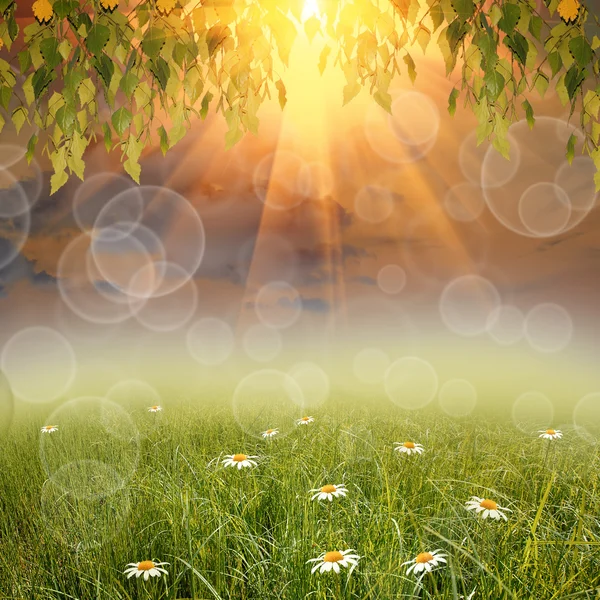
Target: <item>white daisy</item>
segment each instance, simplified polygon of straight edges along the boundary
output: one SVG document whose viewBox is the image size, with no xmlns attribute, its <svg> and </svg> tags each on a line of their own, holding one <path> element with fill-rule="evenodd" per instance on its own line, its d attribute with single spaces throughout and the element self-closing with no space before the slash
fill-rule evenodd
<svg viewBox="0 0 600 600">
<path fill-rule="evenodd" d="M 402 566 L 410 565 L 406 572 L 407 575 L 414 574 L 418 576 L 421 572 L 424 576 L 426 572 L 432 572 L 433 569 L 439 566 L 443 566 L 447 562 L 445 557 L 448 555 L 441 553 L 440 549 L 429 552 L 424 552 L 419 554 L 412 560 L 406 562 L 401 565 Z"/>
<path fill-rule="evenodd" d="M 484 519 L 490 518 L 497 520 L 503 519 L 506 521 L 508 520 L 506 516 L 502 511 L 511 512 L 510 509 L 499 506 L 495 501 L 474 496 L 472 496 L 470 500 L 465 503 L 465 508 L 470 511 L 474 511 Z"/>
<path fill-rule="evenodd" d="M 258 464 L 253 459 L 257 458 L 257 456 L 250 456 L 239 453 L 241 454 L 228 455 L 222 462 L 223 466 L 228 467 L 236 467 L 240 470 L 247 467 L 249 468 L 254 467 Z"/>
<path fill-rule="evenodd" d="M 138 579 L 142 574 L 146 582 L 151 577 L 159 577 L 163 574 L 168 575 L 167 571 L 162 566 L 170 563 L 160 562 L 156 563 L 152 561 L 147 560 L 136 563 L 130 563 L 126 566 L 128 567 L 124 572 L 127 576 L 128 579 L 135 575 Z"/>
<path fill-rule="evenodd" d="M 542 438 L 550 440 L 560 439 L 564 436 L 560 430 L 548 429 L 546 430 L 539 430 L 538 433 L 540 433 L 539 437 Z"/>
<path fill-rule="evenodd" d="M 58 431 L 58 426 L 56 425 L 49 425 L 42 427 L 41 430 L 42 433 L 52 433 Z"/>
<path fill-rule="evenodd" d="M 310 416 L 305 416 L 296 421 L 297 425 L 307 425 L 314 422 L 314 417 Z"/>
<path fill-rule="evenodd" d="M 344 551 L 331 551 L 323 553 L 318 557 L 307 561 L 307 563 L 316 563 L 311 570 L 311 574 L 318 570 L 321 573 L 327 572 L 332 570 L 338 574 L 340 571 L 340 567 L 346 568 L 349 566 L 351 567 L 349 573 L 351 574 L 354 569 L 357 565 L 360 558 L 357 554 L 353 554 L 354 550 L 352 548 Z"/>
<path fill-rule="evenodd" d="M 319 488 L 310 490 L 310 492 L 314 494 L 311 499 L 312 500 L 318 499 L 319 500 L 326 500 L 332 501 L 334 497 L 341 497 L 346 496 L 347 490 L 344 484 L 340 484 L 334 485 L 329 484 Z"/>
<path fill-rule="evenodd" d="M 262 437 L 265 438 L 269 438 L 273 437 L 279 433 L 279 430 L 277 429 L 267 429 L 267 430 L 261 433 Z"/>
<path fill-rule="evenodd" d="M 159 405 L 155 405 L 153 406 L 148 408 L 148 411 L 154 413 L 156 413 L 163 410 L 161 406 Z"/>
<path fill-rule="evenodd" d="M 394 450 L 408 455 L 415 454 L 420 454 L 424 452 L 424 447 L 420 444 L 408 441 L 401 443 L 395 442 L 396 448 L 395 446 Z"/>
</svg>

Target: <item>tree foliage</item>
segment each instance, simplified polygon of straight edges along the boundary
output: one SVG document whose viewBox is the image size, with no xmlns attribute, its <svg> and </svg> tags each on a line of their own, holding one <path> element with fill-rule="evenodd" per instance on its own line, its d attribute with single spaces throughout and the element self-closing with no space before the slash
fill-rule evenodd
<svg viewBox="0 0 600 600">
<path fill-rule="evenodd" d="M 101 135 L 108 150 L 118 149 L 129 176 L 139 182 L 141 153 L 156 133 L 163 153 L 179 141 L 195 118 L 205 118 L 210 109 L 220 112 L 227 122 L 226 145 L 233 146 L 247 131 L 258 133 L 258 110 L 265 98 L 274 94 L 283 108 L 286 102 L 285 69 L 298 31 L 303 29 L 310 40 L 320 33 L 326 39 L 318 66 L 322 74 L 330 63 L 343 71 L 346 81 L 341 102 L 350 102 L 364 87 L 387 112 L 391 111 L 390 85 L 395 74 L 405 71 L 414 82 L 418 70 L 414 57 L 434 43 L 443 55 L 447 74 L 460 74 L 459 84 L 449 93 L 448 110 L 453 114 L 459 101 L 476 114 L 478 142 L 489 139 L 504 156 L 509 152 L 507 132 L 511 123 L 525 116 L 532 127 L 536 119 L 529 98 L 533 92 L 543 96 L 551 85 L 571 114 L 578 113 L 583 134 L 582 151 L 590 155 L 597 166 L 596 183 L 600 189 L 600 63 L 599 19 L 577 0 L 545 0 L 539 7 L 531 0 L 326 0 L 319 2 L 321 15 L 302 20 L 304 0 L 143 0 L 137 3 L 113 0 L 36 0 L 31 11 L 37 20 L 20 31 L 16 18 L 17 0 L 0 0 L 0 130 L 10 118 L 18 132 L 27 121 L 46 133 L 42 144 L 54 167 L 51 183 L 52 193 L 64 184 L 72 172 L 83 179 L 85 148 Z M 28 141 L 28 157 L 32 156 L 38 143 L 37 134 Z M 567 143 L 567 157 L 574 157 L 575 136 Z"/>
</svg>

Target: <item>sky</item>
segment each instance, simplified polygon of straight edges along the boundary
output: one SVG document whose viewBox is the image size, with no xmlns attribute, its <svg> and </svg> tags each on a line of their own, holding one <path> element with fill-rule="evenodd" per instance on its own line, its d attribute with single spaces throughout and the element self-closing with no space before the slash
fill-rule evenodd
<svg viewBox="0 0 600 600">
<path fill-rule="evenodd" d="M 532 101 L 538 119 L 532 132 L 523 121 L 511 127 L 511 161 L 504 160 L 486 143 L 475 146 L 475 118 L 460 106 L 454 118 L 447 114 L 447 97 L 457 78 L 445 79 L 442 60 L 434 54 L 419 59 L 416 86 L 402 76 L 393 84 L 393 116 L 389 116 L 364 93 L 342 108 L 343 77 L 330 66 L 322 78 L 317 71 L 319 39 L 310 46 L 305 39 L 294 49 L 288 74 L 288 104 L 282 112 L 273 101 L 262 108 L 259 136 L 248 134 L 231 150 L 224 150 L 225 127 L 220 116 L 212 113 L 164 156 L 156 146 L 142 156 L 141 189 L 122 171 L 116 151 L 107 155 L 102 143 L 92 144 L 86 154 L 85 182 L 72 178 L 57 194 L 49 195 L 49 164 L 41 155 L 28 167 L 21 155 L 28 133 L 16 137 L 7 126 L 0 136 L 1 187 L 0 210 L 0 343 L 4 344 L 2 366 L 7 373 L 33 354 L 48 357 L 38 348 L 60 340 L 91 364 L 107 364 L 111 352 L 123 351 L 123 356 L 186 354 L 188 367 L 226 364 L 231 355 L 241 357 L 256 369 L 268 368 L 284 358 L 321 364 L 344 360 L 363 383 L 389 362 L 407 356 L 424 357 L 452 376 L 475 377 L 472 366 L 485 359 L 487 367 L 499 358 L 526 366 L 539 377 L 564 363 L 587 369 L 584 391 L 595 384 L 593 364 L 600 356 L 600 234 L 591 160 L 579 154 L 571 167 L 565 161 L 565 143 L 577 124 L 550 89 L 545 99 Z M 34 335 L 20 335 L 30 327 L 45 327 Z"/>
</svg>

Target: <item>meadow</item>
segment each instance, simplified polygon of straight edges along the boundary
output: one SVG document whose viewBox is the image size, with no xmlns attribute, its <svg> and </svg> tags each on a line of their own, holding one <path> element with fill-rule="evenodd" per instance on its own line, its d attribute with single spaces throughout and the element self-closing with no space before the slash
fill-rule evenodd
<svg viewBox="0 0 600 600">
<path fill-rule="evenodd" d="M 303 413 L 296 408 L 268 415 L 250 406 L 235 414 L 226 398 L 213 398 L 213 402 L 165 402 L 163 410 L 151 414 L 144 405 L 119 406 L 90 399 L 58 411 L 56 424 L 35 417 L 18 420 L 0 442 L 0 598 L 26 600 L 121 600 L 198 599 L 265 600 L 332 599 L 388 600 L 404 598 L 549 600 L 600 598 L 600 504 L 598 448 L 569 430 L 560 441 L 540 439 L 536 428 L 518 427 L 509 419 L 478 414 L 456 420 L 432 408 L 410 413 L 385 401 L 363 400 L 339 389 L 324 406 L 310 413 L 315 421 L 305 426 L 294 423 Z M 349 549 L 360 557 L 355 569 L 311 573 L 311 560 L 329 551 Z M 403 564 L 438 548 L 448 561 L 420 579 Z M 490 499 L 506 509 L 507 520 L 483 519 L 464 507 L 472 496 Z M 150 560 L 163 563 L 168 575 L 148 579 L 125 576 L 127 564 Z M 331 501 L 314 499 L 312 489 L 344 483 L 348 493 Z M 224 457 L 238 453 L 255 456 L 256 467 L 239 469 L 223 466 Z M 424 453 L 408 455 L 394 450 L 394 442 L 422 443 Z M 260 432 L 278 426 L 279 434 L 263 440 Z M 58 431 L 41 433 L 41 426 L 58 425 Z"/>
</svg>

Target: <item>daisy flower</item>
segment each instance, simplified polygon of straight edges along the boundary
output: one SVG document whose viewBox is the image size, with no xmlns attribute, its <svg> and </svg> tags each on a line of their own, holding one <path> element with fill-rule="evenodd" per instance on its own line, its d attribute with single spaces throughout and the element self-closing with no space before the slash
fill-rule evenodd
<svg viewBox="0 0 600 600">
<path fill-rule="evenodd" d="M 262 437 L 265 438 L 269 438 L 273 437 L 279 433 L 279 431 L 276 427 L 276 429 L 268 429 L 265 431 L 261 433 Z"/>
<path fill-rule="evenodd" d="M 142 574 L 146 582 L 151 577 L 159 577 L 163 574 L 168 575 L 167 571 L 161 566 L 170 564 L 165 562 L 160 562 L 156 563 L 149 560 L 136 563 L 129 563 L 123 574 L 126 574 L 128 579 L 135 575 L 138 579 Z"/>
<path fill-rule="evenodd" d="M 321 573 L 327 572 L 332 570 L 339 574 L 340 570 L 340 566 L 346 568 L 350 566 L 350 575 L 358 563 L 359 556 L 353 553 L 354 549 L 349 549 L 344 551 L 333 551 L 325 552 L 318 557 L 307 561 L 307 563 L 315 563 L 311 570 L 311 574 L 318 570 Z"/>
<path fill-rule="evenodd" d="M 423 552 L 419 554 L 412 560 L 406 562 L 401 565 L 402 566 L 410 565 L 406 572 L 407 575 L 413 574 L 417 575 L 423 572 L 423 575 L 428 572 L 432 572 L 433 569 L 439 566 L 443 566 L 447 562 L 445 557 L 448 555 L 441 553 L 440 549 L 429 552 Z"/>
<path fill-rule="evenodd" d="M 319 488 L 310 490 L 310 492 L 314 494 L 311 499 L 312 500 L 318 499 L 319 500 L 326 500 L 332 501 L 334 497 L 342 497 L 346 495 L 347 491 L 346 487 L 342 484 L 334 485 L 329 484 Z"/>
<path fill-rule="evenodd" d="M 297 425 L 307 425 L 314 422 L 314 417 L 310 416 L 304 416 L 296 421 Z"/>
<path fill-rule="evenodd" d="M 163 410 L 161 406 L 159 405 L 155 405 L 153 406 L 148 408 L 148 411 L 154 413 L 156 413 Z"/>
<path fill-rule="evenodd" d="M 240 470 L 246 467 L 253 467 L 257 465 L 256 461 L 252 460 L 258 457 L 256 456 L 249 456 L 241 453 L 239 454 L 229 455 L 222 461 L 223 467 L 236 467 Z"/>
<path fill-rule="evenodd" d="M 564 436 L 560 430 L 548 429 L 546 430 L 539 430 L 538 433 L 540 433 L 539 438 L 542 438 L 550 440 L 560 439 Z"/>
<path fill-rule="evenodd" d="M 41 428 L 41 433 L 52 433 L 58 431 L 58 426 L 56 425 L 48 425 Z"/>
<path fill-rule="evenodd" d="M 402 453 L 406 453 L 407 455 L 416 454 L 420 454 L 424 452 L 424 447 L 420 444 L 408 441 L 401 443 L 395 442 L 396 447 L 393 449 Z"/>
<path fill-rule="evenodd" d="M 467 510 L 476 512 L 476 514 L 481 514 L 482 519 L 490 518 L 496 520 L 504 519 L 506 521 L 508 520 L 506 516 L 502 511 L 512 512 L 509 509 L 499 506 L 495 501 L 474 496 L 472 496 L 470 500 L 466 502 L 465 507 Z"/>
</svg>

